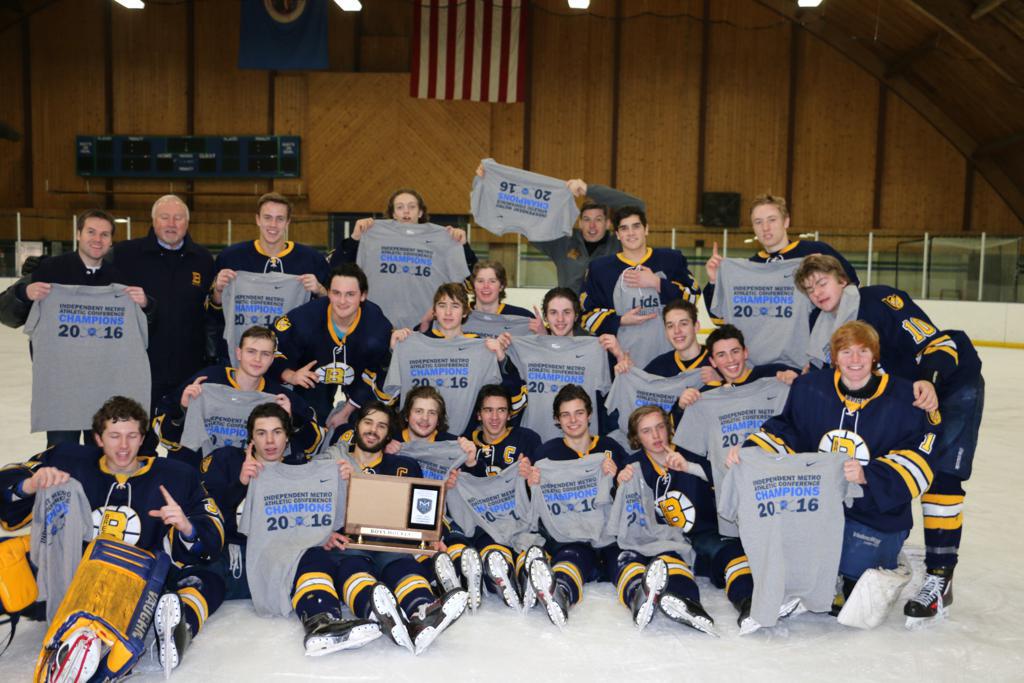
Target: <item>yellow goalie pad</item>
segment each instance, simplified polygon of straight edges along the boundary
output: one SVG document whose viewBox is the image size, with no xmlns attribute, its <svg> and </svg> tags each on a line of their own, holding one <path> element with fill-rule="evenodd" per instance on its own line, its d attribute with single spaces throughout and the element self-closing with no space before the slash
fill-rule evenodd
<svg viewBox="0 0 1024 683">
<path fill-rule="evenodd" d="M 0 544 L 0 604 L 4 613 L 13 614 L 19 612 L 36 602 L 38 594 L 37 585 L 28 560 L 30 545 L 30 536 L 26 535 L 3 540 Z"/>
<path fill-rule="evenodd" d="M 124 674 L 142 652 L 144 637 L 153 619 L 170 560 L 163 552 L 157 556 L 147 551 L 105 538 L 98 538 L 89 544 L 67 592 L 47 631 L 36 669 L 35 681 L 45 681 L 48 660 L 61 644 L 63 636 L 83 627 L 91 629 L 110 649 L 103 666 L 108 676 Z"/>
</svg>

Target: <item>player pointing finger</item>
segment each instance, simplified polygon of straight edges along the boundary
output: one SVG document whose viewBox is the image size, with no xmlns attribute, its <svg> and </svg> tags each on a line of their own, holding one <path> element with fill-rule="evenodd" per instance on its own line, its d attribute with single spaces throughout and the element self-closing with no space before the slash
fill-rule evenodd
<svg viewBox="0 0 1024 683">
<path fill-rule="evenodd" d="M 164 524 L 172 526 L 182 534 L 185 538 L 191 538 L 194 530 L 192 523 L 185 514 L 181 507 L 173 498 L 164 486 L 160 484 L 159 488 L 166 504 L 158 509 L 148 511 L 149 516 L 154 517 L 160 517 Z"/>
<path fill-rule="evenodd" d="M 246 456 L 239 475 L 239 480 L 243 485 L 247 485 L 262 472 L 264 465 L 254 457 L 254 444 L 250 441 L 246 448 Z"/>
<path fill-rule="evenodd" d="M 717 271 L 723 259 L 720 253 L 719 255 L 717 242 L 713 242 L 713 254 L 707 261 L 705 265 L 707 278 L 710 283 L 716 283 Z"/>
<path fill-rule="evenodd" d="M 192 383 L 184 388 L 180 401 L 181 407 L 187 409 L 191 401 L 197 397 L 202 393 L 202 383 L 207 380 L 207 376 L 200 376 Z"/>
</svg>

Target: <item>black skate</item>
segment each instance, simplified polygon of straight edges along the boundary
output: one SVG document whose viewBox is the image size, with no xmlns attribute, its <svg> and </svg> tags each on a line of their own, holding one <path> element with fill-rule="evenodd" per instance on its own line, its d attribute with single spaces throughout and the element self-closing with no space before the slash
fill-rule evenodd
<svg viewBox="0 0 1024 683">
<path fill-rule="evenodd" d="M 561 628 L 566 625 L 569 612 L 569 596 L 564 587 L 558 585 L 554 580 L 553 573 L 547 561 L 542 558 L 533 561 L 529 566 L 530 582 L 537 599 L 545 608 L 548 616 L 552 623 Z"/>
<path fill-rule="evenodd" d="M 468 595 L 468 603 L 471 610 L 475 612 L 481 604 L 482 598 L 482 565 L 480 556 L 475 548 L 466 547 L 463 551 L 460 560 L 460 567 Z"/>
<path fill-rule="evenodd" d="M 302 620 L 305 632 L 304 643 L 306 656 L 321 656 L 338 651 L 358 648 L 380 637 L 382 633 L 380 624 L 370 620 L 361 619 L 343 620 L 328 613 L 318 613 Z"/>
<path fill-rule="evenodd" d="M 739 613 L 737 619 L 737 623 L 740 629 L 740 635 L 746 635 L 759 629 L 760 627 L 750 616 L 752 601 L 751 597 L 746 597 L 739 601 L 735 606 Z"/>
<path fill-rule="evenodd" d="M 662 595 L 658 601 L 658 606 L 664 615 L 675 621 L 712 636 L 718 637 L 713 620 L 704 609 L 700 603 L 691 599 L 678 597 L 669 593 Z"/>
<path fill-rule="evenodd" d="M 425 651 L 437 637 L 442 632 L 464 613 L 469 599 L 467 592 L 461 588 L 447 593 L 437 600 L 429 604 L 423 605 L 412 614 L 408 621 L 408 633 L 414 643 L 414 651 L 417 656 Z"/>
<path fill-rule="evenodd" d="M 516 585 L 509 576 L 510 565 L 500 552 L 492 551 L 485 556 L 484 570 L 508 607 L 518 610 L 522 607 Z"/>
<path fill-rule="evenodd" d="M 154 626 L 158 644 L 158 656 L 164 672 L 165 678 L 169 678 L 171 671 L 179 665 L 184 652 L 191 642 L 191 633 L 183 616 L 181 602 L 177 593 L 166 593 L 159 599 L 154 620 Z"/>
<path fill-rule="evenodd" d="M 408 629 L 405 617 L 398 605 L 395 597 L 388 587 L 378 582 L 373 588 L 371 604 L 373 616 L 380 625 L 381 630 L 396 644 L 415 654 L 415 650 Z"/>
<path fill-rule="evenodd" d="M 639 630 L 643 630 L 650 622 L 653 617 L 657 600 L 666 587 L 668 578 L 667 566 L 664 560 L 657 558 L 649 563 L 643 576 L 633 591 L 630 602 L 630 606 L 634 623 Z"/>
<path fill-rule="evenodd" d="M 904 612 L 907 619 L 905 624 L 906 628 L 914 630 L 933 624 L 947 616 L 949 607 L 953 601 L 952 581 L 953 575 L 953 567 L 943 567 L 927 571 L 924 582 L 916 595 L 905 603 Z"/>
<path fill-rule="evenodd" d="M 526 551 L 518 577 L 519 591 L 522 601 L 522 610 L 527 611 L 536 604 L 537 600 L 536 592 L 534 591 L 530 577 L 530 567 L 533 561 L 545 558 L 543 550 L 538 546 L 532 546 Z"/>
</svg>

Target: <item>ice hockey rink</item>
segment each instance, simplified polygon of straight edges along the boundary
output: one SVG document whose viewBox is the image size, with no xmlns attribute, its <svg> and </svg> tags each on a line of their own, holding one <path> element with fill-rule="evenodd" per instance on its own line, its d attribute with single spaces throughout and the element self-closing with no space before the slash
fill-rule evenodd
<svg viewBox="0 0 1024 683">
<path fill-rule="evenodd" d="M 964 539 L 950 618 L 924 631 L 905 631 L 900 601 L 884 625 L 870 632 L 847 629 L 826 615 L 803 614 L 749 636 L 739 637 L 733 607 L 704 579 L 699 580 L 704 604 L 716 621 L 721 637 L 714 639 L 657 617 L 643 633 L 637 633 L 608 583 L 588 584 L 582 603 L 573 609 L 567 627 L 560 633 L 538 608 L 523 616 L 507 609 L 493 596 L 486 596 L 481 610 L 460 619 L 424 654 L 416 658 L 382 638 L 360 650 L 313 658 L 303 657 L 301 625 L 297 619 L 258 619 L 248 601 L 229 602 L 211 617 L 171 678 L 178 681 L 387 681 L 636 680 L 881 681 L 1024 681 L 1024 539 L 1015 513 L 1024 485 L 1024 461 L 1017 461 L 1024 441 L 1024 412 L 1019 388 L 1024 386 L 1024 350 L 981 348 L 987 388 L 986 407 L 973 479 L 967 484 Z M 0 464 L 21 460 L 43 448 L 44 436 L 28 434 L 31 368 L 24 334 L 0 327 L 0 385 L 7 389 L 0 398 L 6 441 Z M 22 620 L 12 646 L 0 659 L 0 682 L 29 681 L 44 632 L 43 624 Z M 915 577 L 904 593 L 904 599 L 921 577 L 922 540 L 919 513 L 907 547 L 914 560 Z M 162 673 L 134 675 L 137 681 L 162 681 Z"/>
</svg>

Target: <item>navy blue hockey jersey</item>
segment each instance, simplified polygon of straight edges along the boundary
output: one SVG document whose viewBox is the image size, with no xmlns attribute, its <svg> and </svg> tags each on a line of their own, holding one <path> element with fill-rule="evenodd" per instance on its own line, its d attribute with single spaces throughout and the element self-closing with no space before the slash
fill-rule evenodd
<svg viewBox="0 0 1024 683">
<path fill-rule="evenodd" d="M 539 449 L 541 444 L 539 436 L 533 430 L 523 427 L 508 427 L 498 440 L 489 443 L 485 440 L 482 429 L 477 429 L 472 432 L 471 438 L 477 450 L 477 460 L 475 466 L 462 465 L 461 470 L 476 476 L 495 476 L 508 467 L 516 465 L 520 457 L 524 455 L 528 458 Z"/>
<path fill-rule="evenodd" d="M 356 405 L 361 405 L 374 398 L 386 398 L 379 394 L 378 383 L 383 381 L 384 373 L 390 361 L 390 340 L 393 327 L 377 305 L 367 301 L 363 302 L 355 319 L 343 336 L 339 336 L 331 320 L 329 299 L 325 297 L 309 302 L 291 311 L 274 324 L 279 337 L 279 356 L 268 375 L 277 377 L 284 368 L 295 370 L 315 360 L 318 384 L 311 389 L 296 387 L 295 392 L 312 406 L 320 420 L 325 420 L 335 403 L 335 392 L 342 387 L 348 399 Z"/>
<path fill-rule="evenodd" d="M 169 549 L 172 559 L 180 564 L 209 560 L 220 552 L 224 542 L 224 525 L 219 509 L 203 488 L 197 471 L 181 463 L 154 456 L 139 456 L 140 468 L 130 475 L 114 474 L 106 466 L 102 452 L 98 447 L 69 444 L 59 444 L 33 457 L 30 461 L 0 470 L 0 505 L 6 527 L 16 527 L 29 521 L 35 496 L 19 496 L 17 486 L 32 475 L 37 467 L 53 467 L 66 472 L 80 483 L 92 509 L 94 532 L 152 552 Z M 160 518 L 148 515 L 150 511 L 159 509 L 166 504 L 161 485 L 181 507 L 193 525 L 193 538 L 185 539 L 172 527 L 164 524 Z"/>
<path fill-rule="evenodd" d="M 856 458 L 864 467 L 865 478 L 864 495 L 846 512 L 849 517 L 881 531 L 896 531 L 912 528 L 911 501 L 929 488 L 933 477 L 930 461 L 941 422 L 939 413 L 928 414 L 913 406 L 914 397 L 911 382 L 886 374 L 879 375 L 877 388 L 869 398 L 853 399 L 840 390 L 838 371 L 823 369 L 808 373 L 797 379 L 792 386 L 782 414 L 769 419 L 744 443 L 775 452 L 833 452 Z"/>
</svg>

